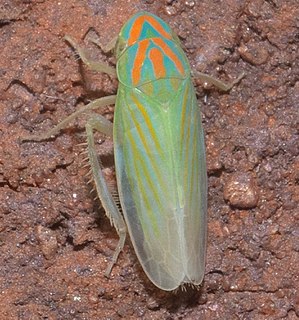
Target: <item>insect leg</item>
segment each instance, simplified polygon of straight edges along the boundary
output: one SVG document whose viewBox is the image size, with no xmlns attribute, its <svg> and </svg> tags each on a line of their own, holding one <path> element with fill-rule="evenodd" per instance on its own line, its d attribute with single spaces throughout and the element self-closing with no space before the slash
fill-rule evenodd
<svg viewBox="0 0 299 320">
<path fill-rule="evenodd" d="M 205 82 L 207 82 L 210 84 L 212 84 L 218 88 L 223 91 L 227 91 L 231 90 L 233 86 L 239 82 L 245 75 L 245 73 L 243 73 L 235 80 L 231 83 L 229 84 L 222 81 L 218 79 L 201 72 L 196 71 L 192 73 L 195 78 L 198 78 Z"/>
<path fill-rule="evenodd" d="M 118 37 L 114 37 L 109 43 L 105 45 L 101 44 L 98 40 L 91 38 L 89 40 L 98 46 L 104 53 L 108 53 L 114 50 L 115 49 Z"/>
<path fill-rule="evenodd" d="M 116 96 L 114 95 L 110 95 L 112 96 L 108 96 L 97 99 L 90 103 L 82 107 L 67 117 L 59 123 L 54 127 L 44 134 L 40 134 L 32 136 L 25 137 L 20 140 L 24 141 L 39 141 L 46 140 L 58 134 L 60 130 L 64 128 L 72 121 L 77 117 L 92 110 L 103 108 L 109 105 L 115 104 Z"/>
<path fill-rule="evenodd" d="M 100 72 L 103 72 L 112 76 L 115 77 L 117 76 L 115 68 L 114 68 L 110 66 L 105 63 L 97 61 L 92 61 L 87 58 L 84 51 L 71 37 L 67 36 L 64 37 L 64 38 L 76 51 L 84 63 L 92 70 Z"/>
<path fill-rule="evenodd" d="M 126 225 L 122 215 L 109 189 L 106 181 L 101 170 L 101 165 L 98 159 L 95 149 L 93 129 L 106 134 L 112 138 L 112 132 L 113 130 L 112 123 L 103 117 L 99 115 L 95 115 L 86 123 L 86 128 L 88 148 L 88 154 L 90 163 L 97 192 L 103 206 L 105 210 L 106 214 L 115 228 L 119 236 L 119 241 L 111 261 L 106 269 L 105 276 L 109 277 L 113 266 L 116 262 L 120 252 L 123 248 L 125 242 L 126 234 Z"/>
</svg>

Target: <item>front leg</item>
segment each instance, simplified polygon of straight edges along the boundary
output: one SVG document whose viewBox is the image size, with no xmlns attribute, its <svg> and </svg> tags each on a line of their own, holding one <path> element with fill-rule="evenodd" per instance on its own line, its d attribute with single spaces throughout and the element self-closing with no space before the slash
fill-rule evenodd
<svg viewBox="0 0 299 320">
<path fill-rule="evenodd" d="M 84 51 L 71 37 L 67 36 L 65 36 L 64 39 L 71 44 L 71 45 L 76 51 L 80 57 L 83 62 L 92 70 L 105 73 L 115 77 L 117 76 L 115 68 L 112 67 L 103 62 L 97 61 L 92 61 L 87 58 Z"/>
</svg>

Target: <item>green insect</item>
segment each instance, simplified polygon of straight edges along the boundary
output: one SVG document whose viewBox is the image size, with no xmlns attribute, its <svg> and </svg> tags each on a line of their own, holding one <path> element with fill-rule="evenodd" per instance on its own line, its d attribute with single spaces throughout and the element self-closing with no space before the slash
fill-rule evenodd
<svg viewBox="0 0 299 320">
<path fill-rule="evenodd" d="M 139 260 L 149 279 L 159 288 L 169 291 L 188 284 L 196 286 L 202 282 L 204 276 L 207 230 L 207 179 L 204 140 L 201 116 L 191 78 L 191 72 L 189 64 L 176 35 L 164 21 L 151 13 L 139 12 L 129 19 L 122 29 L 117 40 L 115 49 L 117 61 L 116 72 L 119 82 L 117 95 L 98 99 L 71 115 L 46 134 L 38 137 L 31 137 L 25 140 L 44 140 L 56 134 L 79 114 L 115 103 L 114 125 L 102 116 L 93 114 L 86 127 L 89 159 L 98 195 L 107 214 L 119 234 L 120 239 L 111 262 L 106 271 L 106 275 L 110 274 L 112 267 L 124 245 L 127 229 Z M 113 138 L 114 144 L 115 165 L 119 198 L 122 209 L 121 213 L 105 181 L 95 151 L 93 130 L 97 130 Z M 78 47 L 70 37 L 65 37 L 79 53 L 82 60 L 93 69 L 115 75 L 114 69 L 102 63 L 88 61 L 82 49 Z M 225 90 L 232 88 L 212 79 L 213 83 Z M 200 74 L 203 79 L 211 81 L 210 77 Z"/>
</svg>

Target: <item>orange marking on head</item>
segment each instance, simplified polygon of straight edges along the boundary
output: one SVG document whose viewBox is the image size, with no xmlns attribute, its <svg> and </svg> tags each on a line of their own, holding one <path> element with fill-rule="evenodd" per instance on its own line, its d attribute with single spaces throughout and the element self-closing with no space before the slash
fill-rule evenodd
<svg viewBox="0 0 299 320">
<path fill-rule="evenodd" d="M 149 42 L 147 41 L 141 41 L 138 45 L 138 47 L 136 55 L 133 66 L 132 75 L 132 80 L 134 85 L 136 85 L 139 83 L 141 75 L 141 69 L 146 57 L 146 51 L 149 45 Z"/>
<path fill-rule="evenodd" d="M 136 18 L 131 28 L 130 37 L 129 35 L 128 44 L 129 46 L 136 42 L 139 38 L 142 31 L 142 28 L 144 24 L 144 22 L 148 22 L 154 29 L 164 37 L 168 39 L 171 39 L 172 37 L 163 27 L 154 17 L 147 15 L 143 15 Z"/>
<path fill-rule="evenodd" d="M 164 52 L 174 63 L 181 74 L 184 75 L 184 69 L 183 65 L 178 57 L 164 41 L 163 39 L 159 38 L 153 38 L 152 41 L 161 48 Z"/>
<path fill-rule="evenodd" d="M 155 75 L 156 78 L 158 79 L 166 77 L 166 70 L 163 61 L 163 55 L 161 51 L 157 48 L 152 48 L 149 53 L 149 57 L 152 63 Z"/>
</svg>

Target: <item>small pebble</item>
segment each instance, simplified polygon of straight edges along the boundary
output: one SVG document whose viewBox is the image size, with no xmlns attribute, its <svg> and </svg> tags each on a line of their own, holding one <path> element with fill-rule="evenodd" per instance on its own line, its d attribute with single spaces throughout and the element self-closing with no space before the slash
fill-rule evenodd
<svg viewBox="0 0 299 320">
<path fill-rule="evenodd" d="M 155 300 L 153 298 L 149 298 L 147 302 L 147 308 L 150 310 L 155 310 L 159 309 L 159 303 Z"/>
<path fill-rule="evenodd" d="M 51 259 L 55 256 L 58 246 L 57 238 L 56 237 L 55 232 L 50 229 L 40 225 L 37 228 L 37 237 L 39 241 L 41 248 L 42 252 L 46 259 Z"/>
<path fill-rule="evenodd" d="M 253 65 L 261 65 L 267 62 L 269 58 L 269 54 L 267 50 L 263 47 L 261 43 L 257 43 L 253 42 L 251 43 L 247 43 L 245 46 L 244 44 L 240 46 L 239 50 L 238 50 L 243 60 L 247 61 L 248 62 Z"/>
<path fill-rule="evenodd" d="M 224 187 L 224 199 L 229 201 L 230 205 L 236 208 L 243 209 L 250 209 L 256 207 L 258 202 L 258 193 L 257 188 L 253 180 L 249 175 L 243 174 L 233 174 L 226 183 Z"/>
</svg>

